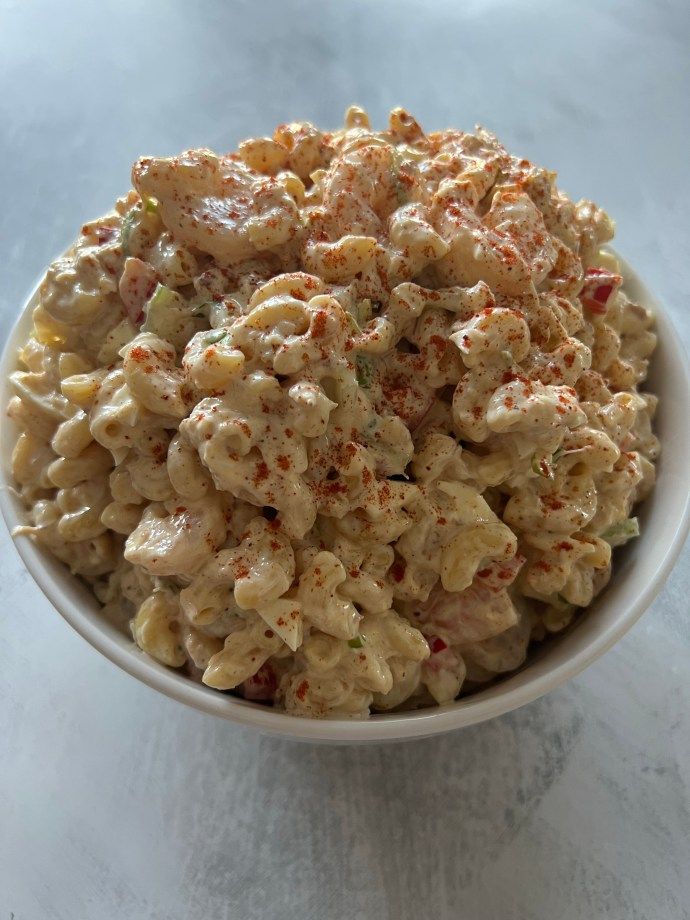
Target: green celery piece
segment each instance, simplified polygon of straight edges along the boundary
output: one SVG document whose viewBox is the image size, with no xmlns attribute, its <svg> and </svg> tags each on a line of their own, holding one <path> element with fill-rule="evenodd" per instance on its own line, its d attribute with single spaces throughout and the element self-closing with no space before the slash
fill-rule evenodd
<svg viewBox="0 0 690 920">
<path fill-rule="evenodd" d="M 553 479 L 553 471 L 546 460 L 546 464 L 548 471 L 547 473 L 544 472 L 539 462 L 537 455 L 536 454 L 532 456 L 531 467 L 533 472 L 543 478 Z"/>
<path fill-rule="evenodd" d="M 366 325 L 372 317 L 373 313 L 372 305 L 370 300 L 367 298 L 358 302 L 356 306 L 356 316 L 358 324 L 362 327 Z"/>
<path fill-rule="evenodd" d="M 618 522 L 614 524 L 601 534 L 601 538 L 608 542 L 613 547 L 622 546 L 630 540 L 638 536 L 640 532 L 638 519 L 635 516 Z"/>
<path fill-rule="evenodd" d="M 136 208 L 132 208 L 123 218 L 120 230 L 120 244 L 124 258 L 130 256 L 130 239 L 136 215 Z"/>
<path fill-rule="evenodd" d="M 363 389 L 370 389 L 373 378 L 374 366 L 372 360 L 364 355 L 356 355 L 356 375 L 358 383 Z"/>
<path fill-rule="evenodd" d="M 228 329 L 218 329 L 216 330 L 212 330 L 208 335 L 203 338 L 204 344 L 209 345 L 216 344 L 228 335 Z"/>
<path fill-rule="evenodd" d="M 159 283 L 150 299 L 144 306 L 145 320 L 141 327 L 141 331 L 157 333 L 160 322 L 164 317 L 164 313 L 169 309 L 175 307 L 184 309 L 186 305 L 182 296 L 177 292 Z"/>
<path fill-rule="evenodd" d="M 347 319 L 355 334 L 361 333 L 361 329 L 354 314 L 348 310 L 347 313 Z"/>
<path fill-rule="evenodd" d="M 352 308 L 347 310 L 347 315 L 351 325 L 356 333 L 361 333 L 363 327 L 368 323 L 372 316 L 373 312 L 370 300 L 364 299 L 356 303 Z"/>
</svg>

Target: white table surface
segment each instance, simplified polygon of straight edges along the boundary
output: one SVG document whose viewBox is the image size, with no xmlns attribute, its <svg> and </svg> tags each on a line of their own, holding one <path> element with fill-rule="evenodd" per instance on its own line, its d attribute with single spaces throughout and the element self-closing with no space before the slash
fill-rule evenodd
<svg viewBox="0 0 690 920">
<path fill-rule="evenodd" d="M 134 681 L 91 650 L 52 610 L 23 568 L 4 528 L 0 534 L 0 920 L 101 920 L 449 918 L 468 920 L 673 920 L 690 917 L 690 717 L 688 713 L 690 558 L 687 548 L 661 596 L 623 642 L 577 680 L 517 713 L 446 737 L 384 747 L 328 749 L 270 739 L 185 709 Z M 690 139 L 690 18 L 685 0 L 619 2 L 340 0 L 336 2 L 218 2 L 0 0 L 0 298 L 2 331 L 7 331 L 27 291 L 48 261 L 71 241 L 83 220 L 105 211 L 128 184 L 129 165 L 139 153 L 167 154 L 195 144 L 227 149 L 246 135 L 270 133 L 276 123 L 301 117 L 336 126 L 349 102 L 358 101 L 381 125 L 390 106 L 403 103 L 429 128 L 484 122 L 513 148 L 559 171 L 562 186 L 575 197 L 593 197 L 619 220 L 617 244 L 667 305 L 687 346 L 690 279 L 687 164 Z"/>
</svg>

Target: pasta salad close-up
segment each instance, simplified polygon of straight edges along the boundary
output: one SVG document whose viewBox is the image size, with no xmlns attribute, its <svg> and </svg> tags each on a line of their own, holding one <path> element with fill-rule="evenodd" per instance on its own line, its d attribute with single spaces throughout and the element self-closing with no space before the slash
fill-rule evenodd
<svg viewBox="0 0 690 920">
<path fill-rule="evenodd" d="M 659 445 L 651 427 L 657 398 L 641 390 L 656 341 L 652 311 L 628 298 L 618 259 L 605 246 L 615 232 L 609 216 L 589 200 L 571 201 L 556 185 L 555 173 L 509 153 L 491 132 L 425 131 L 405 109 L 393 109 L 386 130 L 375 131 L 363 109 L 352 106 L 340 131 L 324 131 L 306 122 L 279 125 L 272 136 L 245 140 L 229 155 L 196 148 L 170 158 L 142 157 L 132 167 L 132 189 L 103 217 L 85 224 L 73 246 L 50 266 L 40 287 L 31 336 L 21 350 L 8 412 L 19 432 L 13 455 L 13 476 L 28 516 L 18 532 L 37 541 L 91 587 L 108 621 L 128 630 L 142 652 L 208 686 L 300 716 L 351 719 L 387 711 L 445 704 L 523 666 L 531 647 L 568 628 L 609 581 L 613 550 L 640 533 L 634 507 L 652 490 Z"/>
</svg>

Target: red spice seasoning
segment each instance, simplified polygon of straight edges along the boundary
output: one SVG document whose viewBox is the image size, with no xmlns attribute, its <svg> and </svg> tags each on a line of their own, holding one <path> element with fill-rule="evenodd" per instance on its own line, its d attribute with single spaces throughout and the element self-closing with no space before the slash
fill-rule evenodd
<svg viewBox="0 0 690 920">
<path fill-rule="evenodd" d="M 260 461 L 260 462 L 256 464 L 256 469 L 253 478 L 253 482 L 256 487 L 263 481 L 268 478 L 269 474 L 269 469 L 267 465 L 264 461 Z"/>
<path fill-rule="evenodd" d="M 397 582 L 401 582 L 405 575 L 406 567 L 406 563 L 399 561 L 394 562 L 389 571 L 393 579 Z"/>
</svg>

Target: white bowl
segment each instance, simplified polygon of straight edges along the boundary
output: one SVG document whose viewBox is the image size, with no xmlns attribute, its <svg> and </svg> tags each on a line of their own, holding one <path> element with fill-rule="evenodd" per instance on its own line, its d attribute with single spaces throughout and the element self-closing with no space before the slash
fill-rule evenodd
<svg viewBox="0 0 690 920">
<path fill-rule="evenodd" d="M 661 398 L 655 427 L 663 445 L 655 490 L 639 511 L 642 536 L 615 554 L 613 579 L 603 593 L 568 633 L 534 649 L 525 666 L 518 672 L 469 697 L 449 705 L 410 712 L 376 715 L 367 721 L 330 720 L 322 721 L 298 718 L 215 691 L 157 663 L 140 651 L 129 637 L 103 619 L 97 602 L 88 589 L 59 562 L 27 537 L 16 538 L 16 546 L 30 573 L 54 607 L 83 638 L 123 670 L 168 696 L 203 711 L 263 731 L 295 739 L 341 743 L 385 741 L 430 736 L 493 718 L 530 702 L 574 677 L 614 645 L 633 625 L 656 596 L 679 554 L 690 524 L 690 424 L 688 414 L 690 390 L 686 359 L 669 319 L 630 266 L 621 259 L 628 295 L 656 311 L 659 341 L 646 387 Z M 10 456 L 17 433 L 4 410 L 11 395 L 7 377 L 16 365 L 16 351 L 29 335 L 35 289 L 8 339 L 0 363 L 0 448 L 0 506 L 10 531 L 24 520 L 24 509 L 11 490 Z"/>
</svg>

